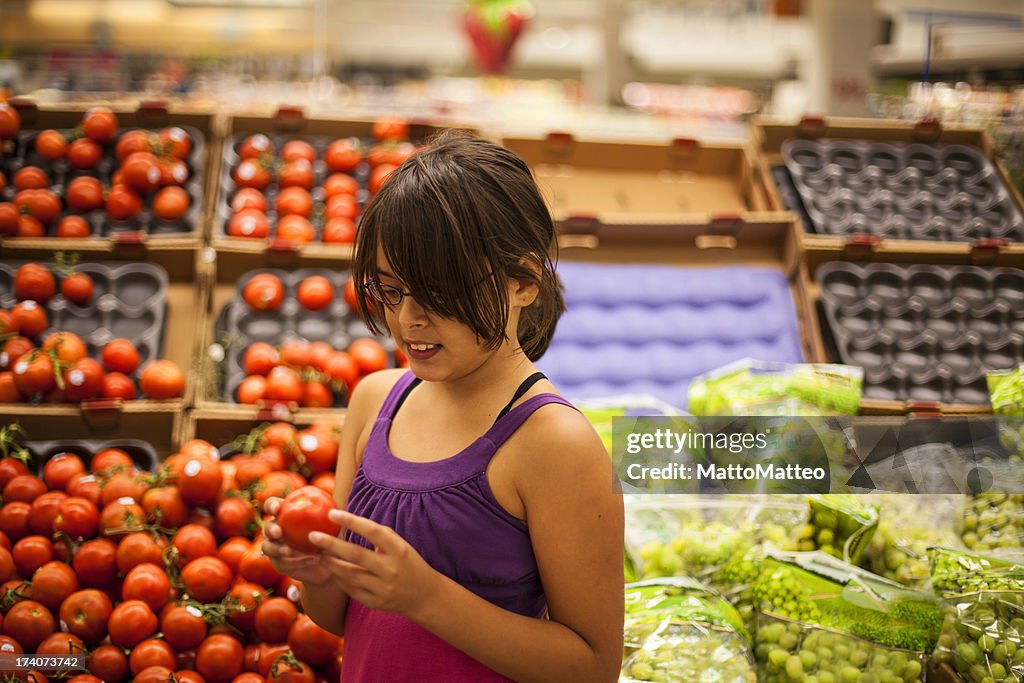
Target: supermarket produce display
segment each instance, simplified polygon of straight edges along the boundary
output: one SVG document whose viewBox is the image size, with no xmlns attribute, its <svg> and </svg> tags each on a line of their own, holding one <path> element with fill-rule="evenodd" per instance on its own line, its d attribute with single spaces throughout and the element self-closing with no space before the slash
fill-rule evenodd
<svg viewBox="0 0 1024 683">
<path fill-rule="evenodd" d="M 13 137 L 13 147 L 0 158 L 0 172 L 8 178 L 7 187 L 0 188 L 0 236 L 82 238 L 93 236 L 105 237 L 117 232 L 140 232 L 148 235 L 198 233 L 202 230 L 204 186 L 207 166 L 207 145 L 202 132 L 193 127 L 170 126 L 158 129 L 120 127 L 117 114 L 103 107 L 87 110 L 76 129 L 23 130 Z"/>
</svg>

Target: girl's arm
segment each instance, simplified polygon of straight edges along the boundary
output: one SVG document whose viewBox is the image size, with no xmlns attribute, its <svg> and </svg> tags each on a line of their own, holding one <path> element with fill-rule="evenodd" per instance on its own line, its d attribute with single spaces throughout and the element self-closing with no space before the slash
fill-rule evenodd
<svg viewBox="0 0 1024 683">
<path fill-rule="evenodd" d="M 335 515 L 340 523 L 368 539 L 376 548 L 372 550 L 320 535 L 311 538 L 325 549 L 325 558 L 348 593 L 371 608 L 397 611 L 494 670 L 517 681 L 617 681 L 621 662 L 624 582 L 622 573 L 623 517 L 621 497 L 613 486 L 614 474 L 606 450 L 583 415 L 550 406 L 539 410 L 515 437 L 514 479 L 525 508 L 536 557 L 549 607 L 550 620 L 525 617 L 501 609 L 430 568 L 414 550 L 392 530 L 346 512 Z"/>
</svg>

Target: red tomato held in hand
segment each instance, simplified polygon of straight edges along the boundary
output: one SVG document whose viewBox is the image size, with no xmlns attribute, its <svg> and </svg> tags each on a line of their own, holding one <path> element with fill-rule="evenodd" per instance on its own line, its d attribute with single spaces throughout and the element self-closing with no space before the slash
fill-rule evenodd
<svg viewBox="0 0 1024 683">
<path fill-rule="evenodd" d="M 284 287 L 279 278 L 271 273 L 261 273 L 252 277 L 246 284 L 243 290 L 243 298 L 250 307 L 260 312 L 276 311 L 284 301 Z"/>
<path fill-rule="evenodd" d="M 172 361 L 164 359 L 149 362 L 143 369 L 139 381 L 141 390 L 147 398 L 156 400 L 180 398 L 184 395 L 185 387 L 185 376 L 180 367 Z"/>
<path fill-rule="evenodd" d="M 56 295 L 56 283 L 51 271 L 47 268 L 37 263 L 26 263 L 16 270 L 14 281 L 14 294 L 20 301 L 29 300 L 44 304 Z"/>
<path fill-rule="evenodd" d="M 107 107 L 95 107 L 86 112 L 82 121 L 82 129 L 87 138 L 101 144 L 106 144 L 114 138 L 118 128 L 117 116 Z"/>
<path fill-rule="evenodd" d="M 268 237 L 270 230 L 270 223 L 263 211 L 252 208 L 247 208 L 239 211 L 232 216 L 227 225 L 226 230 L 227 234 L 233 237 L 238 237 L 258 239 Z"/>
<path fill-rule="evenodd" d="M 288 495 L 282 503 L 278 516 L 278 522 L 281 528 L 284 542 L 298 550 L 311 553 L 318 552 L 319 548 L 310 542 L 308 537 L 311 531 L 318 531 L 336 538 L 340 532 L 340 525 L 330 520 L 327 514 L 336 507 L 332 497 L 319 488 L 312 486 L 304 486 Z"/>
</svg>

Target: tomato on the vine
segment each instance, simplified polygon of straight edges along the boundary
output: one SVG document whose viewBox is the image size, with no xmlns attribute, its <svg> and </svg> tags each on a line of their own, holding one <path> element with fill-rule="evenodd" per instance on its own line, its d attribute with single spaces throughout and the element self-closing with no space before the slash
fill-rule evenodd
<svg viewBox="0 0 1024 683">
<path fill-rule="evenodd" d="M 72 364 L 87 357 L 87 347 L 79 336 L 71 332 L 65 331 L 57 331 L 47 336 L 42 345 L 42 351 L 52 351 L 56 356 L 58 361 L 63 364 Z"/>
<path fill-rule="evenodd" d="M 188 133 L 181 127 L 175 126 L 165 128 L 159 131 L 158 136 L 163 156 L 172 156 L 177 159 L 186 159 L 192 148 L 192 140 Z"/>
<path fill-rule="evenodd" d="M 161 668 L 172 670 L 176 667 L 176 654 L 173 648 L 166 641 L 155 638 L 149 638 L 134 646 L 129 656 L 129 667 L 133 674 L 138 676 L 148 669 Z M 164 678 L 164 682 L 172 679 Z"/>
<path fill-rule="evenodd" d="M 266 399 L 297 402 L 303 397 L 303 383 L 296 371 L 289 367 L 283 366 L 277 366 L 267 375 L 267 387 L 265 395 Z"/>
<path fill-rule="evenodd" d="M 20 392 L 28 396 L 48 392 L 55 387 L 54 366 L 48 354 L 34 352 L 28 356 L 21 358 L 13 367 L 13 371 L 15 384 Z"/>
<path fill-rule="evenodd" d="M 265 342 L 256 342 L 248 346 L 243 356 L 242 365 L 247 374 L 254 375 L 266 375 L 280 361 L 278 352 L 273 346 Z"/>
<path fill-rule="evenodd" d="M 219 602 L 230 590 L 234 576 L 229 566 L 222 560 L 214 554 L 209 556 L 199 557 L 188 562 L 181 571 L 181 578 L 185 591 L 189 596 L 202 603 L 212 603 Z"/>
<path fill-rule="evenodd" d="M 245 138 L 239 145 L 237 151 L 238 155 L 243 159 L 256 158 L 267 155 L 273 155 L 275 151 L 275 146 L 268 136 L 261 134 L 254 134 Z"/>
<path fill-rule="evenodd" d="M 177 530 L 172 540 L 173 545 L 177 549 L 179 556 L 179 561 L 182 566 L 199 558 L 217 555 L 217 546 L 216 539 L 212 531 L 198 524 L 187 524 Z"/>
<path fill-rule="evenodd" d="M 256 526 L 256 512 L 250 501 L 236 496 L 223 499 L 218 505 L 215 514 L 215 531 L 217 536 L 222 539 L 241 536 L 251 536 Z"/>
<path fill-rule="evenodd" d="M 122 160 L 134 153 L 139 152 L 153 152 L 154 148 L 153 144 L 154 140 L 153 134 L 146 130 L 140 129 L 134 129 L 124 132 L 118 139 L 115 149 L 115 155 L 118 160 Z"/>
<path fill-rule="evenodd" d="M 116 561 L 116 567 L 122 574 L 126 574 L 133 568 L 145 563 L 162 565 L 164 554 L 167 544 L 162 537 L 158 540 L 151 534 L 144 532 L 133 532 L 124 536 L 117 545 L 115 553 Z"/>
<path fill-rule="evenodd" d="M 240 187 L 249 187 L 261 190 L 265 189 L 271 182 L 271 176 L 269 170 L 262 162 L 251 158 L 242 160 L 233 172 L 233 177 L 236 183 Z"/>
<path fill-rule="evenodd" d="M 51 490 L 45 492 L 34 499 L 31 503 L 31 508 L 29 520 L 30 526 L 35 533 L 48 536 L 54 533 L 54 521 L 57 516 L 60 504 L 68 496 L 61 490 Z"/>
<path fill-rule="evenodd" d="M 61 604 L 59 615 L 62 622 L 66 625 L 68 632 L 80 638 L 90 645 L 98 643 L 107 636 L 107 625 L 114 607 L 108 595 L 102 591 L 94 589 L 85 589 L 73 593 Z"/>
<path fill-rule="evenodd" d="M 207 636 L 208 626 L 199 609 L 181 604 L 171 606 L 163 612 L 161 616 L 160 629 L 166 641 L 177 650 L 187 650 L 197 648 Z"/>
<path fill-rule="evenodd" d="M 123 373 L 115 372 L 109 372 L 103 379 L 102 397 L 107 398 L 116 398 L 124 400 L 134 400 L 136 397 L 136 390 L 135 383 Z"/>
<path fill-rule="evenodd" d="M 188 505 L 177 487 L 171 486 L 166 486 L 148 489 L 143 495 L 141 503 L 149 521 L 159 524 L 162 528 L 175 529 L 185 524 L 188 518 Z"/>
<path fill-rule="evenodd" d="M 287 162 L 280 168 L 277 179 L 280 187 L 285 188 L 296 187 L 302 189 L 308 190 L 312 189 L 315 179 L 312 163 L 304 159 L 295 159 L 297 160 Z"/>
</svg>

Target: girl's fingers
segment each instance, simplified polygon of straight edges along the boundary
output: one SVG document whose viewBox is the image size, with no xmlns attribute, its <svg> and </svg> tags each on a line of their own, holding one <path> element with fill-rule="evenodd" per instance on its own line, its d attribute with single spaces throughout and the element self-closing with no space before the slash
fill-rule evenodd
<svg viewBox="0 0 1024 683">
<path fill-rule="evenodd" d="M 276 516 L 278 512 L 281 500 L 280 498 L 276 497 L 269 497 L 265 502 L 263 506 L 263 511 L 268 514 Z"/>
<path fill-rule="evenodd" d="M 311 532 L 310 541 L 324 552 L 324 556 L 338 559 L 350 565 L 359 567 L 372 572 L 380 569 L 385 561 L 379 554 L 362 546 L 319 532 Z"/>
<path fill-rule="evenodd" d="M 358 516 L 342 510 L 337 509 L 330 512 L 330 517 L 333 521 L 365 538 L 378 549 L 386 553 L 394 553 L 401 549 L 402 540 L 391 529 L 366 518 Z"/>
</svg>

